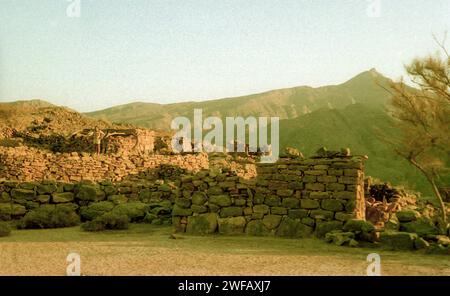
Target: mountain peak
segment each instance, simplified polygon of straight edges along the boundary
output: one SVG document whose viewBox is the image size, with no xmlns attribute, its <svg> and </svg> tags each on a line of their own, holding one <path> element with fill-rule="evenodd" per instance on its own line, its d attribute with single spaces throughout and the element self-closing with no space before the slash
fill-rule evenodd
<svg viewBox="0 0 450 296">
<path fill-rule="evenodd" d="M 370 69 L 360 73 L 344 83 L 345 84 L 355 84 L 359 85 L 368 84 L 374 84 L 374 81 L 382 82 L 386 82 L 390 81 L 390 79 L 386 77 L 375 69 L 376 68 L 372 68 Z"/>
</svg>

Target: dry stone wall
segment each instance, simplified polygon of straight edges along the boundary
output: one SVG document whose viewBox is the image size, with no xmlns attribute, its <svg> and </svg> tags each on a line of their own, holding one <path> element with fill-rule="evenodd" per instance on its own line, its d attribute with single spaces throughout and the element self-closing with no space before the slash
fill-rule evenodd
<svg viewBox="0 0 450 296">
<path fill-rule="evenodd" d="M 52 153 L 37 149 L 22 147 L 11 148 L 7 147 L 0 147 L 0 179 L 8 180 L 27 181 L 54 180 L 68 182 L 77 182 L 83 180 L 99 181 L 104 180 L 120 181 L 127 177 L 135 175 L 144 174 L 164 164 L 175 166 L 194 172 L 203 169 L 208 168 L 208 156 L 203 154 L 192 155 L 147 155 L 119 154 L 109 155 L 94 155 L 87 153 Z"/>
<path fill-rule="evenodd" d="M 363 164 L 361 160 L 348 157 L 340 158 L 320 158 L 301 160 L 285 158 L 274 164 L 260 164 L 257 168 L 257 178 L 249 180 L 243 179 L 226 172 L 216 173 L 211 171 L 206 175 L 183 178 L 181 184 L 183 198 L 177 198 L 172 213 L 174 226 L 177 231 L 195 234 L 206 234 L 218 232 L 224 234 L 273 235 L 285 237 L 304 237 L 315 233 L 318 237 L 323 236 L 330 231 L 342 229 L 344 222 L 350 219 L 364 219 L 365 213 Z"/>
<path fill-rule="evenodd" d="M 42 180 L 27 182 L 14 180 L 0 181 L 0 220 L 10 220 L 21 219 L 29 212 L 44 206 L 71 206 L 84 221 L 92 218 L 90 213 L 98 213 L 99 209 L 131 213 L 130 219 L 137 222 L 142 221 L 155 224 L 172 223 L 176 231 L 197 234 L 219 233 L 225 234 L 272 235 L 287 237 L 303 237 L 315 234 L 320 237 L 332 230 L 341 229 L 345 221 L 352 219 L 364 219 L 364 177 L 362 160 L 349 157 L 301 159 L 281 158 L 276 164 L 256 164 L 257 176 L 252 178 L 237 173 L 234 166 L 200 166 L 202 156 L 188 155 L 165 159 L 168 164 L 160 165 L 152 171 L 158 179 L 136 174 L 135 178 L 118 181 L 88 181 L 74 182 L 58 180 Z M 67 162 L 82 169 L 96 169 L 111 165 L 111 159 L 95 159 L 89 155 L 88 160 L 93 162 L 91 167 L 87 167 L 86 160 L 82 160 L 83 155 L 73 160 L 61 155 L 67 169 Z M 196 170 L 185 170 L 173 165 L 178 158 L 192 167 L 194 162 Z M 29 161 L 24 168 L 29 168 L 43 162 L 43 177 L 45 177 L 46 163 L 44 159 Z M 131 163 L 136 167 L 142 167 L 128 159 L 116 159 L 117 163 L 122 162 Z M 24 171 L 15 174 L 12 170 L 10 176 L 23 179 Z M 97 178 L 104 178 L 103 172 Z M 55 155 L 47 157 L 59 157 Z"/>
</svg>

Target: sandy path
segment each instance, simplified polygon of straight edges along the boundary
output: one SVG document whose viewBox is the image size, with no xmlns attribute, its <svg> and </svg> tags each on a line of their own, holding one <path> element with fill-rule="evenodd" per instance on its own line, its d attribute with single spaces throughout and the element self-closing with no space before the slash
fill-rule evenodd
<svg viewBox="0 0 450 296">
<path fill-rule="evenodd" d="M 81 255 L 81 272 L 86 275 L 365 275 L 367 264 L 364 257 L 351 258 L 344 258 L 337 256 L 276 255 L 272 254 L 256 255 L 246 251 L 241 254 L 223 254 L 223 253 L 186 250 L 177 247 L 169 248 L 156 247 L 148 243 L 130 241 L 126 242 L 8 242 L 0 243 L 0 275 L 65 275 L 67 253 L 76 252 Z M 450 269 L 445 267 L 405 265 L 403 262 L 390 259 L 382 263 L 382 275 L 450 275 Z"/>
</svg>

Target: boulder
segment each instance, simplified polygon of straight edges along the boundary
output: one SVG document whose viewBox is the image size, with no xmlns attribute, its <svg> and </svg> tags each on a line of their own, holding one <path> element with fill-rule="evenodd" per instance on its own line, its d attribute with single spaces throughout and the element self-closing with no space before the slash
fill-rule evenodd
<svg viewBox="0 0 450 296">
<path fill-rule="evenodd" d="M 191 209 L 193 212 L 194 213 L 203 213 L 207 212 L 207 208 L 206 206 L 193 204 L 191 207 Z"/>
<path fill-rule="evenodd" d="M 339 221 L 343 221 L 344 222 L 349 220 L 355 217 L 353 216 L 355 215 L 343 212 L 336 212 L 335 215 L 335 219 Z"/>
<path fill-rule="evenodd" d="M 202 235 L 211 234 L 215 232 L 217 228 L 218 224 L 218 221 L 217 214 L 213 213 L 208 213 L 206 214 L 202 214 L 195 216 L 189 216 L 187 221 L 186 232 L 190 234 Z"/>
<path fill-rule="evenodd" d="M 282 199 L 282 206 L 288 208 L 299 208 L 300 200 L 296 198 L 291 198 L 287 197 Z"/>
<path fill-rule="evenodd" d="M 375 231 L 375 229 L 374 225 L 367 221 L 363 220 L 356 219 L 352 219 L 347 221 L 344 225 L 343 230 L 349 232 L 363 232 L 370 233 Z"/>
<path fill-rule="evenodd" d="M 308 211 L 304 209 L 290 209 L 288 213 L 288 216 L 293 219 L 300 219 L 308 216 Z"/>
<path fill-rule="evenodd" d="M 25 215 L 27 211 L 26 207 L 21 205 L 16 204 L 12 204 L 11 207 L 11 216 L 15 218 L 20 217 Z"/>
<path fill-rule="evenodd" d="M 275 234 L 275 235 L 280 237 L 299 238 L 307 237 L 311 235 L 313 229 L 312 228 L 297 221 L 288 217 L 284 217 L 286 218 L 283 218 Z"/>
<path fill-rule="evenodd" d="M 245 206 L 247 204 L 247 200 L 243 198 L 235 198 L 234 200 L 234 204 L 237 206 Z"/>
<path fill-rule="evenodd" d="M 214 196 L 210 196 L 209 201 L 210 203 L 215 204 L 222 207 L 226 207 L 231 205 L 232 203 L 231 198 L 227 195 L 212 195 Z"/>
<path fill-rule="evenodd" d="M 187 198 L 176 198 L 175 200 L 175 204 L 182 208 L 189 208 L 191 205 L 191 200 Z"/>
<path fill-rule="evenodd" d="M 36 199 L 39 203 L 44 204 L 46 204 L 50 202 L 50 200 L 51 196 L 49 195 L 38 195 Z"/>
<path fill-rule="evenodd" d="M 105 193 L 97 187 L 92 185 L 81 185 L 78 190 L 76 197 L 78 200 L 87 201 L 96 201 L 103 200 L 105 197 Z"/>
<path fill-rule="evenodd" d="M 192 215 L 192 211 L 191 209 L 187 209 L 179 207 L 178 205 L 174 205 L 173 209 L 172 210 L 172 216 L 188 216 Z"/>
<path fill-rule="evenodd" d="M 396 216 L 399 221 L 402 222 L 408 222 L 413 221 L 420 217 L 420 213 L 416 212 L 418 211 L 411 210 L 405 209 L 407 210 L 403 210 L 396 212 Z"/>
<path fill-rule="evenodd" d="M 302 223 L 308 226 L 314 227 L 315 223 L 315 220 L 313 218 L 309 217 L 305 217 L 301 219 L 301 223 Z"/>
<path fill-rule="evenodd" d="M 325 210 L 317 209 L 315 210 L 311 210 L 310 217 L 314 218 L 315 219 L 319 219 L 332 220 L 334 216 L 334 212 Z"/>
<path fill-rule="evenodd" d="M 417 238 L 418 238 L 417 234 L 413 233 L 403 232 L 389 231 L 385 231 L 380 234 L 380 243 L 388 247 L 389 248 L 396 250 L 410 250 L 414 249 L 414 243 Z"/>
<path fill-rule="evenodd" d="M 336 245 L 341 246 L 345 244 L 349 244 L 351 240 L 355 238 L 355 234 L 352 232 L 332 231 L 333 232 L 326 233 L 325 236 L 325 240 L 328 242 L 333 243 Z"/>
<path fill-rule="evenodd" d="M 326 233 L 328 233 L 334 230 L 342 230 L 343 227 L 342 222 L 338 221 L 330 221 L 326 222 L 318 222 L 316 226 L 315 232 L 317 237 L 321 238 L 325 237 Z"/>
<path fill-rule="evenodd" d="M 35 198 L 36 194 L 37 193 L 33 190 L 23 189 L 15 189 L 11 190 L 11 195 L 14 200 L 32 200 Z"/>
<path fill-rule="evenodd" d="M 292 147 L 286 147 L 284 151 L 285 156 L 287 157 L 299 159 L 304 159 L 304 157 L 302 153 L 297 149 Z"/>
<path fill-rule="evenodd" d="M 316 209 L 320 206 L 318 201 L 317 200 L 307 199 L 302 199 L 300 202 L 300 204 L 301 208 L 306 209 Z"/>
<path fill-rule="evenodd" d="M 400 229 L 400 223 L 395 215 L 394 215 L 385 223 L 384 228 L 387 230 L 399 231 Z"/>
<path fill-rule="evenodd" d="M 119 215 L 124 215 L 128 217 L 130 221 L 134 222 L 137 221 L 142 220 L 145 216 L 149 209 L 149 205 L 146 204 L 141 202 L 131 202 L 124 204 L 120 204 L 114 207 L 112 211 L 111 210 L 112 213 L 121 216 Z"/>
<path fill-rule="evenodd" d="M 288 214 L 288 209 L 287 209 L 283 207 L 271 207 L 270 212 L 272 214 L 280 215 L 284 215 Z"/>
<path fill-rule="evenodd" d="M 281 203 L 281 198 L 278 196 L 273 195 L 266 197 L 264 203 L 269 206 L 272 207 L 276 207 L 280 205 Z"/>
<path fill-rule="evenodd" d="M 331 211 L 336 212 L 342 211 L 345 208 L 340 200 L 332 199 L 325 199 L 321 201 L 321 207 L 322 209 Z"/>
<path fill-rule="evenodd" d="M 246 227 L 246 222 L 245 218 L 241 216 L 242 217 L 221 218 L 218 219 L 218 227 L 219 233 L 227 235 L 241 234 L 244 233 L 245 225 Z"/>
<path fill-rule="evenodd" d="M 12 200 L 11 199 L 10 195 L 6 192 L 1 192 L 0 195 L 0 203 L 8 203 Z"/>
<path fill-rule="evenodd" d="M 267 229 L 262 221 L 263 220 L 253 220 L 249 222 L 248 223 L 245 229 L 245 233 L 248 235 L 257 236 L 266 236 L 270 234 L 270 231 Z"/>
<path fill-rule="evenodd" d="M 34 191 L 35 189 L 39 184 L 36 182 L 22 182 L 24 183 L 19 183 L 19 187 L 23 189 Z"/>
<path fill-rule="evenodd" d="M 220 210 L 220 216 L 223 218 L 227 217 L 242 216 L 243 214 L 243 208 L 241 207 L 225 207 Z"/>
<path fill-rule="evenodd" d="M 194 194 L 192 196 L 192 203 L 195 205 L 204 205 L 207 200 L 207 197 L 205 193 L 203 192 L 194 192 Z"/>
<path fill-rule="evenodd" d="M 264 215 L 264 214 L 268 214 L 269 212 L 269 207 L 266 205 L 255 205 L 253 208 L 253 213 L 260 213 Z"/>
<path fill-rule="evenodd" d="M 416 233 L 420 236 L 432 235 L 436 235 L 439 234 L 439 230 L 430 219 L 426 218 L 422 217 L 424 218 L 416 218 L 418 219 L 410 222 L 401 223 L 400 226 L 400 230 L 403 231 L 407 232 Z"/>
<path fill-rule="evenodd" d="M 270 230 L 275 229 L 278 227 L 281 221 L 282 217 L 279 215 L 267 215 L 265 216 L 264 216 L 263 220 L 262 220 L 265 227 Z"/>
<path fill-rule="evenodd" d="M 210 196 L 215 195 L 219 195 L 223 194 L 223 192 L 222 188 L 221 188 L 217 186 L 213 186 L 211 187 L 207 190 L 207 194 Z"/>
<path fill-rule="evenodd" d="M 74 198 L 74 194 L 70 192 L 66 192 L 62 193 L 55 193 L 52 195 L 52 199 L 53 203 L 63 203 L 72 202 Z"/>
<path fill-rule="evenodd" d="M 42 195 L 43 194 L 51 194 L 57 191 L 58 185 L 57 187 L 56 183 L 51 183 L 49 184 L 39 184 L 36 189 L 37 193 Z"/>
<path fill-rule="evenodd" d="M 283 197 L 288 197 L 293 195 L 294 191 L 291 189 L 278 189 L 277 191 L 277 195 Z"/>
</svg>

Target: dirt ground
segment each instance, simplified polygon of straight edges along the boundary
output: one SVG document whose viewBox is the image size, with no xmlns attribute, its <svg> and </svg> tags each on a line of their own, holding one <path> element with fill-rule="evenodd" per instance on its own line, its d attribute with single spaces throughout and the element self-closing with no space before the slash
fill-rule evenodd
<svg viewBox="0 0 450 296">
<path fill-rule="evenodd" d="M 294 240 L 274 238 L 222 237 L 215 236 L 205 237 L 182 236 L 178 239 L 169 239 L 170 227 L 148 230 L 148 225 L 139 225 L 126 232 L 94 233 L 86 233 L 77 228 L 50 230 L 16 231 L 9 237 L 0 239 L 0 275 L 65 275 L 67 265 L 66 258 L 69 253 L 76 252 L 81 255 L 81 271 L 83 275 L 365 275 L 368 264 L 366 258 L 369 253 L 379 253 L 381 257 L 381 275 L 450 275 L 450 257 L 410 253 L 403 253 L 359 248 L 337 247 L 315 239 Z"/>
</svg>

